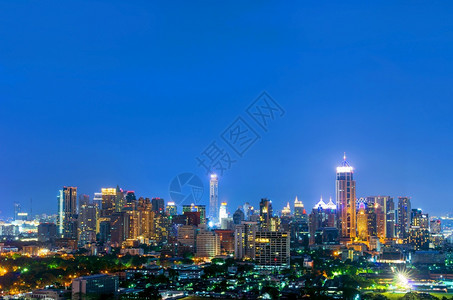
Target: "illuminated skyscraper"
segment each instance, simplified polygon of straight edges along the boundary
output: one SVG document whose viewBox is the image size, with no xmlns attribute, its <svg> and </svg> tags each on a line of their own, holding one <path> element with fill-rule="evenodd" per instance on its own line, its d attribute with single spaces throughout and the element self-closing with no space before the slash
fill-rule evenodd
<svg viewBox="0 0 453 300">
<path fill-rule="evenodd" d="M 83 246 L 87 243 L 96 241 L 97 221 L 97 216 L 98 210 L 97 205 L 88 202 L 81 204 L 79 210 L 78 223 L 79 245 Z"/>
<path fill-rule="evenodd" d="M 271 219 L 273 216 L 273 214 L 272 201 L 266 198 L 262 198 L 260 202 L 260 219 L 259 217 L 260 223 L 260 228 L 263 229 L 269 229 L 271 221 Z"/>
<path fill-rule="evenodd" d="M 183 205 L 182 211 L 183 209 L 183 214 L 186 212 L 190 213 L 191 212 L 197 212 L 199 213 L 200 223 L 202 224 L 206 224 L 206 206 L 204 205 L 196 205 L 193 203 L 190 205 Z"/>
<path fill-rule="evenodd" d="M 368 239 L 368 217 L 365 208 L 365 204 L 361 203 L 359 207 L 359 210 L 357 214 L 357 228 L 358 236 L 361 241 L 367 241 Z"/>
<path fill-rule="evenodd" d="M 309 217 L 309 243 L 314 245 L 315 241 L 315 237 L 317 232 L 325 232 L 325 230 L 329 229 L 329 231 L 335 231 L 335 235 L 332 235 L 333 239 L 329 239 L 329 243 L 332 242 L 337 242 L 338 234 L 337 211 L 336 206 L 331 200 L 326 204 L 321 197 L 320 201 L 314 206 L 312 211 Z"/>
<path fill-rule="evenodd" d="M 411 224 L 411 202 L 409 197 L 399 197 L 398 200 L 397 222 L 397 230 L 398 238 L 402 239 L 406 239 L 408 236 L 409 229 Z"/>
<path fill-rule="evenodd" d="M 175 203 L 176 202 L 168 202 L 166 206 L 166 213 L 168 216 L 172 216 L 177 215 L 177 207 Z"/>
<path fill-rule="evenodd" d="M 219 222 L 219 216 L 218 191 L 218 178 L 216 174 L 211 174 L 210 181 L 210 191 L 209 212 L 209 218 L 214 222 Z"/>
<path fill-rule="evenodd" d="M 102 204 L 101 217 L 107 217 L 111 215 L 115 212 L 116 198 L 116 189 L 114 188 L 103 188 L 101 189 L 102 195 Z"/>
<path fill-rule="evenodd" d="M 164 199 L 160 198 L 152 198 L 151 202 L 152 204 L 152 210 L 156 213 L 163 214 L 165 210 Z"/>
<path fill-rule="evenodd" d="M 288 202 L 286 207 L 284 207 L 281 213 L 281 216 L 284 217 L 290 217 L 291 215 L 291 210 L 289 202 Z"/>
<path fill-rule="evenodd" d="M 99 211 L 102 207 L 102 193 L 96 192 L 95 194 L 94 192 L 93 203 L 93 205 L 94 203 L 97 207 Z"/>
<path fill-rule="evenodd" d="M 117 185 L 116 191 L 115 204 L 115 212 L 121 212 L 124 210 L 125 204 L 125 198 L 123 190 Z"/>
<path fill-rule="evenodd" d="M 63 189 L 59 191 L 59 195 L 57 196 L 58 204 L 58 218 L 57 222 L 58 230 L 59 235 L 66 238 L 70 238 L 77 239 L 77 187 L 63 187 Z"/>
<path fill-rule="evenodd" d="M 306 221 L 307 217 L 306 212 L 304 208 L 303 202 L 298 200 L 297 195 L 294 202 L 294 219 L 296 222 L 299 221 Z"/>
<path fill-rule="evenodd" d="M 294 219 L 291 225 L 291 242 L 293 243 L 294 247 L 298 247 L 302 246 L 306 247 L 309 243 L 309 227 L 308 216 L 302 202 L 298 200 L 297 195 L 294 202 Z M 336 205 L 335 208 L 336 210 Z"/>
<path fill-rule="evenodd" d="M 336 196 L 339 230 L 340 228 L 340 237 L 346 241 L 354 239 L 356 236 L 356 184 L 353 178 L 353 169 L 346 160 L 346 154 L 340 167 L 337 167 L 336 174 Z"/>
<path fill-rule="evenodd" d="M 369 230 L 369 235 L 378 237 L 383 244 L 387 238 L 391 239 L 395 236 L 391 233 L 393 227 L 394 217 L 392 217 L 392 211 L 394 214 L 393 202 L 393 198 L 386 196 L 371 196 L 366 198 L 366 205 L 369 216 L 370 223 L 369 224 L 369 229 L 373 229 L 372 232 Z"/>
<path fill-rule="evenodd" d="M 226 202 L 222 202 L 219 210 L 219 220 L 221 223 L 222 219 L 228 218 L 227 205 L 227 203 Z"/>
</svg>

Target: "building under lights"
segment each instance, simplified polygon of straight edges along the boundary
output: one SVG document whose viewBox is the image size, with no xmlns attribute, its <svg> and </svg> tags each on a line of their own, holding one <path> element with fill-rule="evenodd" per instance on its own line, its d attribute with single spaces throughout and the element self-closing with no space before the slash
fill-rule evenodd
<svg viewBox="0 0 453 300">
<path fill-rule="evenodd" d="M 210 221 L 213 221 L 214 223 L 219 221 L 219 212 L 218 191 L 218 178 L 217 174 L 211 174 L 210 179 L 210 190 L 209 211 L 209 217 Z"/>
<path fill-rule="evenodd" d="M 166 214 L 169 216 L 173 216 L 177 215 L 177 207 L 175 203 L 176 202 L 168 202 L 166 206 Z"/>
<path fill-rule="evenodd" d="M 273 216 L 273 214 L 272 201 L 266 198 L 262 198 L 260 202 L 260 213 L 259 218 L 260 224 L 260 228 L 264 230 L 268 230 L 271 224 L 271 220 Z"/>
<path fill-rule="evenodd" d="M 77 239 L 77 187 L 64 187 L 59 192 L 57 199 L 58 201 L 58 209 L 57 226 L 58 232 L 61 237 L 73 239 Z"/>
<path fill-rule="evenodd" d="M 255 241 L 255 261 L 258 266 L 265 267 L 275 267 L 286 268 L 290 266 L 290 236 L 289 232 L 260 231 L 257 231 Z"/>
<path fill-rule="evenodd" d="M 398 199 L 397 222 L 397 234 L 398 238 L 403 240 L 408 238 L 410 226 L 411 224 L 411 202 L 409 197 L 399 197 Z"/>
<path fill-rule="evenodd" d="M 356 184 L 353 175 L 353 167 L 348 162 L 345 155 L 340 166 L 336 170 L 336 196 L 338 220 L 338 224 L 340 232 L 340 237 L 342 241 L 348 242 L 354 240 L 357 234 L 356 231 Z"/>
</svg>

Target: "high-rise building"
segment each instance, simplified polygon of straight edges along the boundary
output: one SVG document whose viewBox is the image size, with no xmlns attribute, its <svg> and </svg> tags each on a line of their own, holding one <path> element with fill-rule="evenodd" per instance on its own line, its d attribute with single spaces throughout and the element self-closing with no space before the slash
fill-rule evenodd
<svg viewBox="0 0 453 300">
<path fill-rule="evenodd" d="M 286 207 L 283 208 L 281 213 L 281 217 L 291 217 L 291 210 L 289 202 L 288 202 Z"/>
<path fill-rule="evenodd" d="M 219 209 L 219 221 L 221 224 L 222 220 L 223 219 L 224 219 L 228 218 L 227 205 L 227 203 L 226 202 L 222 202 Z"/>
<path fill-rule="evenodd" d="M 206 224 L 206 206 L 204 205 L 196 205 L 193 203 L 190 205 L 183 205 L 183 214 L 185 214 L 187 212 L 198 212 L 200 216 L 199 215 L 200 220 L 200 224 Z"/>
<path fill-rule="evenodd" d="M 151 202 L 152 204 L 152 209 L 157 215 L 157 213 L 162 214 L 165 212 L 165 208 L 164 199 L 160 198 L 152 198 Z"/>
<path fill-rule="evenodd" d="M 291 231 L 291 242 L 294 247 L 307 247 L 309 244 L 309 227 L 308 216 L 304 207 L 302 201 L 299 201 L 297 195 L 294 202 L 294 212 L 293 219 L 292 223 L 290 227 Z"/>
<path fill-rule="evenodd" d="M 264 230 L 269 229 L 271 221 L 271 219 L 273 216 L 272 201 L 266 198 L 262 198 L 260 202 L 260 213 L 259 218 L 260 224 L 260 228 Z"/>
<path fill-rule="evenodd" d="M 168 202 L 166 206 L 166 213 L 168 216 L 172 216 L 177 215 L 177 207 L 175 203 L 176 202 Z"/>
<path fill-rule="evenodd" d="M 120 247 L 124 241 L 128 238 L 129 228 L 129 219 L 130 221 L 128 214 L 125 212 L 114 212 L 110 217 L 110 238 L 111 244 L 115 246 L 116 247 Z"/>
<path fill-rule="evenodd" d="M 196 226 L 190 225 L 183 225 L 178 227 L 178 233 L 177 238 L 178 244 L 179 242 L 181 246 L 187 247 L 190 252 L 194 252 L 195 248 L 196 234 Z"/>
<path fill-rule="evenodd" d="M 246 258 L 253 259 L 255 256 L 255 236 L 258 229 L 258 222 L 252 222 L 247 221 L 241 223 L 243 224 L 235 226 L 234 239 L 234 257 L 237 259 L 241 259 Z"/>
<path fill-rule="evenodd" d="M 391 213 L 393 205 L 393 198 L 386 196 L 371 196 L 366 198 L 365 202 L 368 210 L 370 222 L 370 229 L 372 228 L 373 233 L 369 236 L 377 236 L 380 240 L 383 244 L 387 238 L 393 238 L 393 235 L 391 235 L 392 227 L 392 223 L 387 219 L 393 220 Z M 388 225 L 391 228 L 387 228 Z"/>
<path fill-rule="evenodd" d="M 123 190 L 117 185 L 116 191 L 115 204 L 115 212 L 121 212 L 124 210 L 125 204 L 125 196 Z"/>
<path fill-rule="evenodd" d="M 201 257 L 212 258 L 220 254 L 220 239 L 218 235 L 214 232 L 210 231 L 202 231 L 197 234 L 196 241 L 196 256 Z"/>
<path fill-rule="evenodd" d="M 253 214 L 253 210 L 254 210 L 252 206 L 247 202 L 243 205 L 244 216 L 245 220 L 249 221 L 250 220 L 250 216 Z"/>
<path fill-rule="evenodd" d="M 320 201 L 314 206 L 312 212 L 309 216 L 309 243 L 314 245 L 315 241 L 316 232 L 327 232 L 326 229 L 329 228 L 328 232 L 330 233 L 336 229 L 337 229 L 337 233 L 335 235 L 335 240 L 338 236 L 337 219 L 337 206 L 332 202 L 331 198 L 327 204 L 326 204 L 321 197 Z"/>
<path fill-rule="evenodd" d="M 38 227 L 38 241 L 41 243 L 54 243 L 57 237 L 57 228 L 56 224 L 52 223 L 40 223 Z"/>
<path fill-rule="evenodd" d="M 393 198 L 389 197 L 387 198 L 386 211 L 386 238 L 390 240 L 394 239 L 396 234 L 395 229 L 395 217 L 396 213 L 395 212 L 395 208 Z"/>
<path fill-rule="evenodd" d="M 127 191 L 126 194 L 126 198 L 125 196 L 126 201 L 126 205 L 130 205 L 136 201 L 136 196 L 134 191 Z"/>
<path fill-rule="evenodd" d="M 84 205 L 88 204 L 90 201 L 89 195 L 84 194 L 80 194 L 78 198 L 79 199 L 78 204 L 78 211 L 80 214 L 80 208 Z"/>
<path fill-rule="evenodd" d="M 429 250 L 430 235 L 430 231 L 429 227 L 430 223 L 428 214 L 424 214 L 421 209 L 411 209 L 411 225 L 409 229 L 409 234 L 408 243 L 413 246 L 415 250 Z"/>
<path fill-rule="evenodd" d="M 365 209 L 365 204 L 361 203 L 359 207 L 359 210 L 357 214 L 357 228 L 358 236 L 361 241 L 367 241 L 368 239 L 368 217 L 367 213 Z"/>
<path fill-rule="evenodd" d="M 77 239 L 77 187 L 64 187 L 60 191 L 57 197 L 58 203 L 58 216 L 57 220 L 58 232 L 61 237 L 73 239 Z"/>
<path fill-rule="evenodd" d="M 94 192 L 93 202 L 97 207 L 99 211 L 102 209 L 102 193 L 96 192 L 95 194 Z"/>
<path fill-rule="evenodd" d="M 336 170 L 336 199 L 337 205 L 338 223 L 340 231 L 340 238 L 345 241 L 350 241 L 356 237 L 356 183 L 353 177 L 353 169 L 344 156 L 343 161 L 340 166 Z"/>
<path fill-rule="evenodd" d="M 304 206 L 302 202 L 298 200 L 297 195 L 294 202 L 294 219 L 296 222 L 301 221 L 303 221 L 304 217 L 306 220 L 307 216 L 306 211 L 305 212 Z"/>
<path fill-rule="evenodd" d="M 288 268 L 290 265 L 290 236 L 289 232 L 257 231 L 255 241 L 255 262 L 258 266 L 265 267 L 275 267 Z"/>
<path fill-rule="evenodd" d="M 78 233 L 79 237 L 78 241 L 80 246 L 82 246 L 88 243 L 96 242 L 97 224 L 98 210 L 97 205 L 88 202 L 80 206 L 79 213 L 78 224 L 79 228 Z"/>
<path fill-rule="evenodd" d="M 245 220 L 245 216 L 243 211 L 242 211 L 240 207 L 235 211 L 235 213 L 233 215 L 233 223 L 236 225 L 242 224 L 240 223 Z"/>
<path fill-rule="evenodd" d="M 409 229 L 411 224 L 411 202 L 409 197 L 399 197 L 398 200 L 397 222 L 397 232 L 398 238 L 402 239 L 406 239 L 408 236 Z"/>
<path fill-rule="evenodd" d="M 101 217 L 108 217 L 112 215 L 116 210 L 116 198 L 117 192 L 115 188 L 103 188 L 101 189 L 102 195 L 102 202 Z"/>
<path fill-rule="evenodd" d="M 219 213 L 218 192 L 218 178 L 217 174 L 211 174 L 210 179 L 210 190 L 209 211 L 209 217 L 210 221 L 213 221 L 214 223 L 219 222 L 219 217 L 218 213 Z"/>
</svg>

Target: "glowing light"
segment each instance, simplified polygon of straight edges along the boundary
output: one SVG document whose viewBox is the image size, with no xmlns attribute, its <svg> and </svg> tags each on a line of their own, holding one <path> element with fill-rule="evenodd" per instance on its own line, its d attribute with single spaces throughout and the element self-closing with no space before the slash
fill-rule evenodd
<svg viewBox="0 0 453 300">
<path fill-rule="evenodd" d="M 338 174 L 339 173 L 351 173 L 353 172 L 353 168 L 349 166 L 340 166 L 342 167 L 337 167 L 336 169 Z"/>
</svg>

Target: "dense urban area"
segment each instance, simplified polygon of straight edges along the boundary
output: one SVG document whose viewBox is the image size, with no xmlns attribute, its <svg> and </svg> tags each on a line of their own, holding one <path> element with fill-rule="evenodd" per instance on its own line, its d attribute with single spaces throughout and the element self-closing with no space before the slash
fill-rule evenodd
<svg viewBox="0 0 453 300">
<path fill-rule="evenodd" d="M 65 186 L 58 193 L 56 201 L 56 214 L 33 216 L 21 209 L 21 203 L 16 203 L 14 217 L 0 222 L 0 289 L 2 299 L 177 299 L 181 298 L 288 299 L 309 298 L 318 299 L 450 299 L 453 295 L 453 217 L 447 215 L 436 217 L 412 206 L 410 197 L 375 196 L 357 197 L 353 169 L 345 157 L 336 171 L 335 187 L 336 191 L 335 200 L 321 200 L 310 210 L 296 197 L 278 212 L 267 198 L 232 209 L 224 202 L 220 202 L 218 193 L 219 179 L 216 174 L 210 174 L 209 191 L 209 204 L 165 202 L 162 198 L 137 197 L 134 191 L 112 188 L 104 188 L 92 198 L 84 194 L 78 195 L 76 187 Z M 183 179 L 181 185 L 187 184 L 190 178 Z"/>
</svg>

